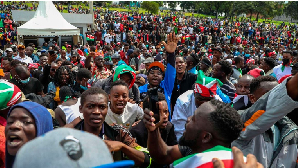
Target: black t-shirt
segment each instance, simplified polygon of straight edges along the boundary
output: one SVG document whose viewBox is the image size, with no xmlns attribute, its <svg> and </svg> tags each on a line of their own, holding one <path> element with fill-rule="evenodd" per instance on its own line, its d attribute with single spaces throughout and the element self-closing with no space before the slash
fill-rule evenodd
<svg viewBox="0 0 300 168">
<path fill-rule="evenodd" d="M 185 157 L 192 154 L 192 152 L 191 148 L 187 147 L 189 146 L 184 146 L 178 145 L 179 150 L 181 153 L 183 157 Z"/>
<path fill-rule="evenodd" d="M 37 94 L 38 92 L 42 92 L 43 90 L 43 86 L 39 80 L 35 78 L 31 77 L 28 83 L 24 84 L 14 79 L 14 78 L 9 81 L 14 84 L 19 87 L 19 88 L 24 94 L 25 95 L 30 94 L 28 93 L 33 93 Z"/>
</svg>

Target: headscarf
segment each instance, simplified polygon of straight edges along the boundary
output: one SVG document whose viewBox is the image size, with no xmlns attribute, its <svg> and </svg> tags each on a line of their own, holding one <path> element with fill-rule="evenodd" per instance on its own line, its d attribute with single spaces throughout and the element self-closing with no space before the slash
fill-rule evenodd
<svg viewBox="0 0 300 168">
<path fill-rule="evenodd" d="M 115 71 L 113 75 L 113 82 L 120 79 L 120 75 L 125 73 L 129 73 L 131 74 L 133 79 L 132 80 L 129 86 L 129 89 L 131 89 L 131 88 L 134 84 L 136 78 L 136 74 L 135 72 L 130 66 L 126 65 L 123 64 L 123 65 L 118 66 Z"/>
<path fill-rule="evenodd" d="M 12 106 L 21 98 L 22 94 L 21 90 L 15 85 L 6 81 L 2 80 L 0 80 L 0 110 L 4 110 Z"/>
<path fill-rule="evenodd" d="M 34 102 L 26 101 L 24 102 L 23 102 L 13 106 L 8 113 L 8 117 L 10 116 L 11 112 L 14 108 L 23 108 L 27 110 L 27 111 L 31 113 L 35 120 L 36 132 L 37 137 L 42 135 L 49 131 L 53 130 L 53 125 L 52 118 L 50 114 L 46 108 L 41 105 Z M 8 168 L 12 168 L 15 158 L 15 156 L 10 155 L 7 150 L 7 147 L 5 150 L 5 167 Z"/>
</svg>

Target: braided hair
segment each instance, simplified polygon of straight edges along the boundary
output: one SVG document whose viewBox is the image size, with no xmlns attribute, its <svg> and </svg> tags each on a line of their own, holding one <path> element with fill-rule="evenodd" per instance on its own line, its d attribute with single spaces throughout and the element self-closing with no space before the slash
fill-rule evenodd
<svg viewBox="0 0 300 168">
<path fill-rule="evenodd" d="M 68 66 L 63 66 L 59 67 L 55 73 L 53 83 L 54 81 L 55 86 L 60 86 L 60 84 L 61 76 L 62 72 L 66 70 L 69 76 L 69 80 L 67 81 L 67 85 L 72 87 L 74 83 L 74 75 L 71 70 Z"/>
</svg>

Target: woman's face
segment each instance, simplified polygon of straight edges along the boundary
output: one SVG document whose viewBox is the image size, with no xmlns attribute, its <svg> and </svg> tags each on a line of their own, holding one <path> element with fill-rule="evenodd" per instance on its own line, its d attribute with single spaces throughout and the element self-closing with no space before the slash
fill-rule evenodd
<svg viewBox="0 0 300 168">
<path fill-rule="evenodd" d="M 13 156 L 16 155 L 18 150 L 26 143 L 31 140 L 35 138 L 37 133 L 36 129 L 35 120 L 31 113 L 25 109 L 23 108 L 17 107 L 12 110 L 9 117 L 7 119 L 7 124 L 5 128 L 5 134 L 8 153 Z"/>
</svg>

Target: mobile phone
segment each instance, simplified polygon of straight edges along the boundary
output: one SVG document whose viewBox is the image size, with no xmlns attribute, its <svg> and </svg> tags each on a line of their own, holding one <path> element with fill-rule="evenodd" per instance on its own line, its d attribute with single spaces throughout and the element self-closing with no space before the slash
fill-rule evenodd
<svg viewBox="0 0 300 168">
<path fill-rule="evenodd" d="M 160 120 L 160 118 L 158 106 L 157 104 L 158 100 L 158 89 L 159 88 L 156 87 L 148 89 L 149 102 L 149 106 L 150 110 L 154 113 L 155 122 L 154 122 L 155 124 L 159 122 Z"/>
</svg>

